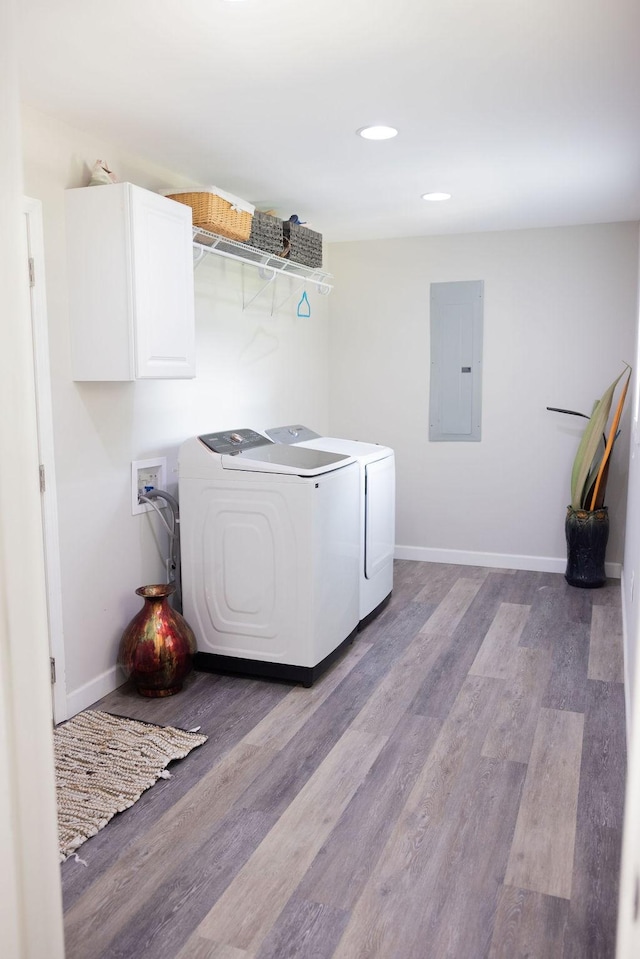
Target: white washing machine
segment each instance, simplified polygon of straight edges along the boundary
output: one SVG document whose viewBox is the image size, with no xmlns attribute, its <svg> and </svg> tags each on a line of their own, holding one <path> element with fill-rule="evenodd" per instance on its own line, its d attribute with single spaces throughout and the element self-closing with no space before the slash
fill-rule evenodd
<svg viewBox="0 0 640 959">
<path fill-rule="evenodd" d="M 359 522 L 360 526 L 359 569 L 359 627 L 363 627 L 384 607 L 390 598 L 393 586 L 393 564 L 395 544 L 395 458 L 393 449 L 385 446 L 322 436 L 301 425 L 292 425 L 266 430 L 267 435 L 277 442 L 315 450 L 325 450 L 354 457 L 359 464 L 360 480 Z"/>
<path fill-rule="evenodd" d="M 309 686 L 353 638 L 359 621 L 358 580 L 359 544 L 359 471 L 357 462 L 350 455 L 277 444 L 250 428 L 193 437 L 182 444 L 179 453 L 179 485 L 183 603 L 184 616 L 196 634 L 198 649 L 194 664 L 197 669 L 238 672 L 296 680 Z"/>
</svg>

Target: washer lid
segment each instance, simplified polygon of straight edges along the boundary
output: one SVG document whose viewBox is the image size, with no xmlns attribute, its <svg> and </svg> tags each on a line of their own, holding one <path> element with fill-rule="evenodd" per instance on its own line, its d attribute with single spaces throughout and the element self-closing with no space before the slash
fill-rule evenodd
<svg viewBox="0 0 640 959">
<path fill-rule="evenodd" d="M 328 452 L 324 450 L 310 449 L 294 445 L 287 445 L 270 442 L 267 444 L 240 451 L 234 454 L 222 454 L 221 459 L 223 469 L 267 472 L 303 476 L 314 476 L 340 468 L 355 462 L 352 456 Z"/>
<path fill-rule="evenodd" d="M 297 444 L 310 449 L 323 449 L 331 452 L 355 457 L 361 462 L 370 462 L 393 455 L 394 451 L 390 448 L 382 445 L 340 438 L 321 436 L 310 429 L 300 425 L 292 425 L 265 430 L 266 434 L 279 444 Z"/>
<path fill-rule="evenodd" d="M 294 444 L 320 438 L 320 434 L 318 434 L 312 430 L 302 425 L 290 425 L 267 430 L 266 433 L 271 439 L 280 444 Z"/>
</svg>

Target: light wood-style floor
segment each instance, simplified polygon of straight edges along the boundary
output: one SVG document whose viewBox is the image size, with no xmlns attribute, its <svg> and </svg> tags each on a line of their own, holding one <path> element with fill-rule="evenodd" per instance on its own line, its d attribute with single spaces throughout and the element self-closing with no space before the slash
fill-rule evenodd
<svg viewBox="0 0 640 959">
<path fill-rule="evenodd" d="M 68 959 L 509 959 L 613 959 L 625 771 L 624 705 L 619 581 L 593 592 L 569 587 L 560 575 L 399 561 L 392 602 L 313 688 L 235 677 L 193 673 L 183 693 L 165 700 L 144 700 L 126 686 L 102 700 L 97 707 L 122 715 L 190 729 L 200 724 L 209 741 L 172 767 L 172 779 L 160 781 L 79 850 L 86 867 L 72 859 L 62 865 Z"/>
</svg>

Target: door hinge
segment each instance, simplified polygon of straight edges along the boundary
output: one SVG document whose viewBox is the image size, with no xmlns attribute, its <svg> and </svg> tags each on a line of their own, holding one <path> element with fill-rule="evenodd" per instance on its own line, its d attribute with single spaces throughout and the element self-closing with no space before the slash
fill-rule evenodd
<svg viewBox="0 0 640 959">
<path fill-rule="evenodd" d="M 46 490 L 45 465 L 40 464 L 39 468 L 39 472 L 40 492 L 44 493 Z"/>
<path fill-rule="evenodd" d="M 51 657 L 50 660 L 50 671 L 51 685 L 54 685 L 56 682 L 56 669 L 55 658 Z"/>
<path fill-rule="evenodd" d="M 34 259 L 29 256 L 28 263 L 29 283 L 30 287 L 35 287 L 35 268 Z"/>
</svg>

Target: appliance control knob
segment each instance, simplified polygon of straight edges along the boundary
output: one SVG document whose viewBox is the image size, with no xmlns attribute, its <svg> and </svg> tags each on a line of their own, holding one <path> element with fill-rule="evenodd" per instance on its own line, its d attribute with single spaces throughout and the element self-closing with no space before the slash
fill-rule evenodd
<svg viewBox="0 0 640 959">
<path fill-rule="evenodd" d="M 240 444 L 243 442 L 243 438 L 241 434 L 235 432 L 230 434 L 229 438 L 232 443 L 236 444 Z"/>
</svg>

